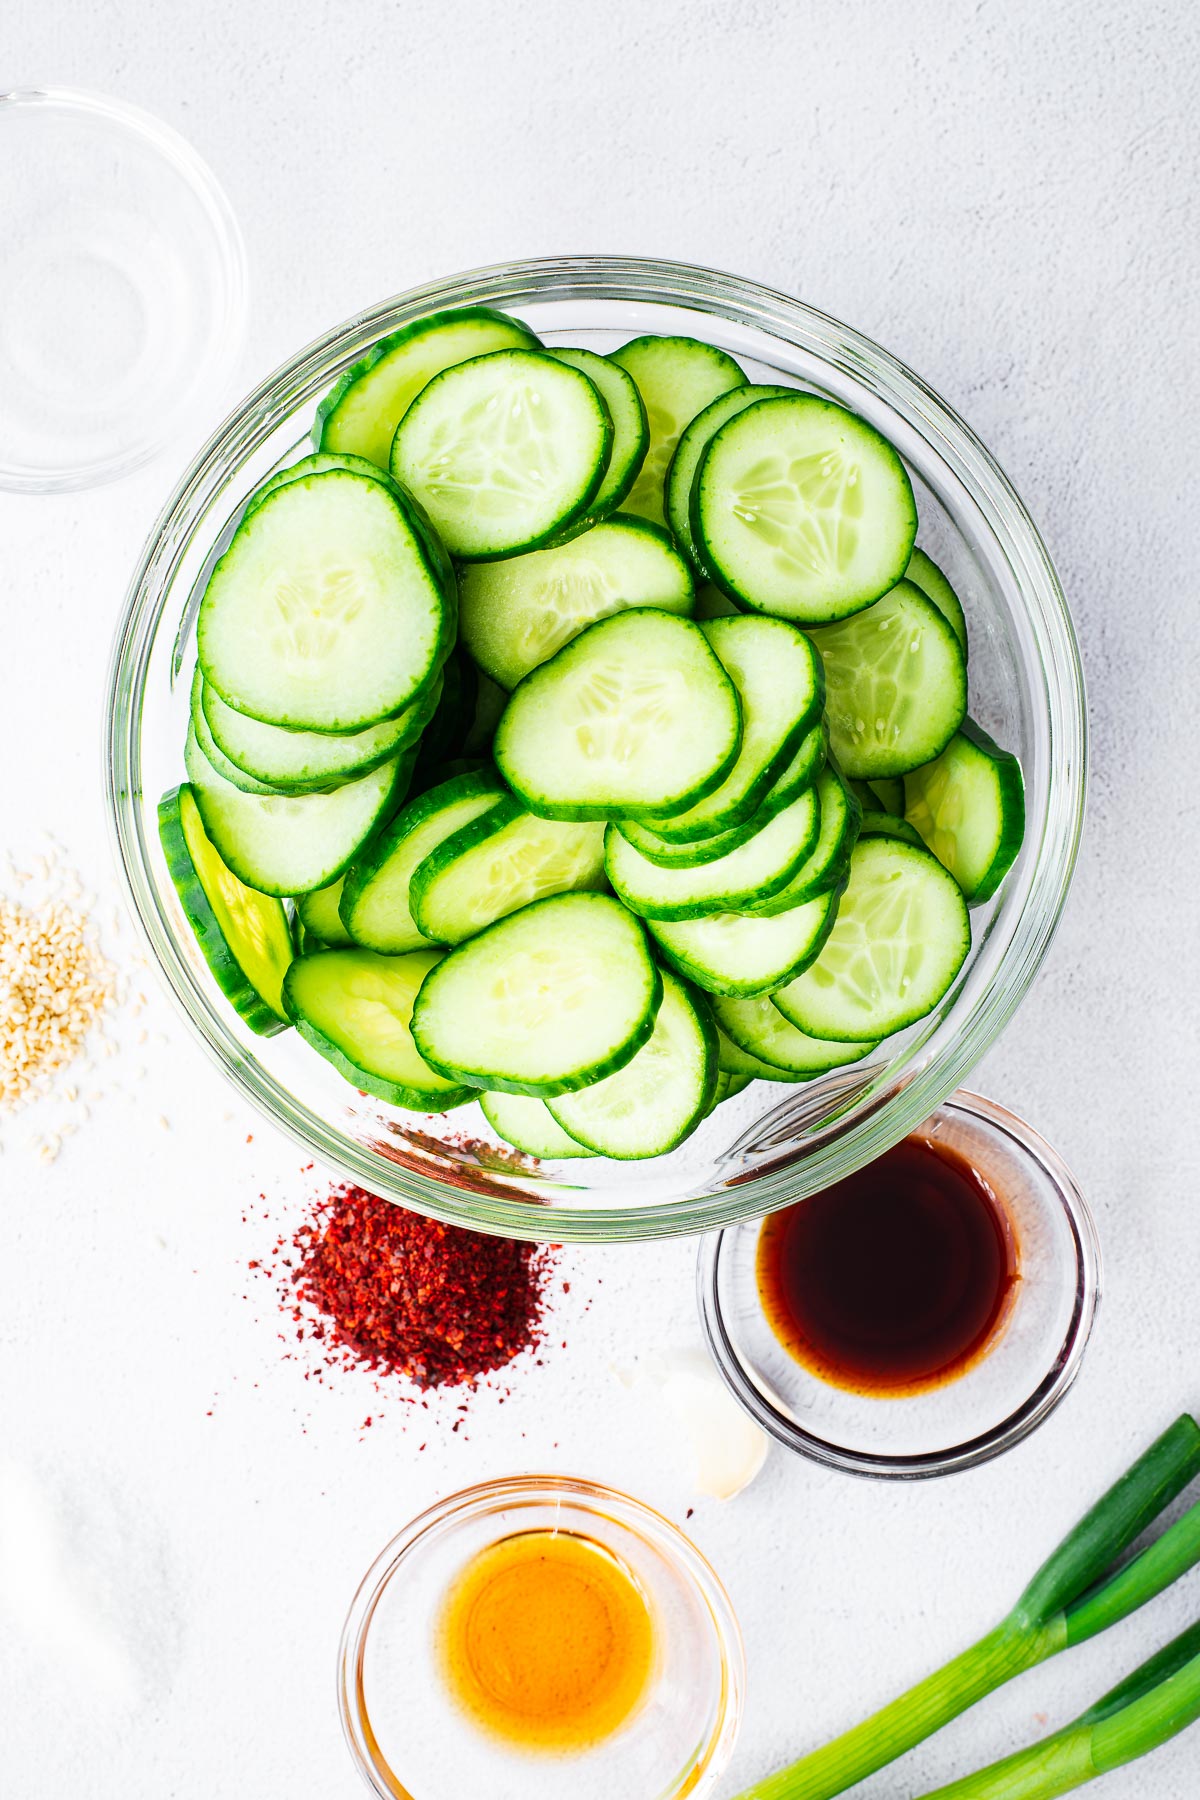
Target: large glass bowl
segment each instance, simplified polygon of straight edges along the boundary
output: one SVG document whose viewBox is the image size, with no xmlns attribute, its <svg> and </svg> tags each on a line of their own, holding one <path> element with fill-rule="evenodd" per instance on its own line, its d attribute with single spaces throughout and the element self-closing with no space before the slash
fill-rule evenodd
<svg viewBox="0 0 1200 1800">
<path fill-rule="evenodd" d="M 1038 968 L 1064 905 L 1081 829 L 1085 784 L 1085 709 L 1077 646 L 1059 582 L 1033 522 L 995 462 L 952 411 L 913 374 L 870 341 L 797 301 L 721 272 L 638 259 L 579 257 L 526 262 L 468 273 L 409 292 L 337 327 L 257 387 L 202 449 L 158 520 L 134 576 L 113 652 L 107 722 L 108 795 L 117 849 L 138 917 L 186 1019 L 244 1096 L 335 1173 L 430 1214 L 485 1230 L 548 1240 L 617 1239 L 692 1232 L 759 1215 L 846 1176 L 918 1127 L 960 1083 L 1010 1018 Z M 795 1088 L 759 1083 L 720 1107 L 676 1153 L 639 1164 L 588 1160 L 538 1164 L 501 1146 L 474 1105 L 432 1119 L 406 1114 L 359 1094 L 292 1032 L 262 1041 L 243 1027 L 211 978 L 176 900 L 157 839 L 155 804 L 181 778 L 196 612 L 215 546 L 223 546 L 249 492 L 274 468 L 303 454 L 317 398 L 380 336 L 431 310 L 472 303 L 509 309 L 546 340 L 607 350 L 638 333 L 682 333 L 704 338 L 736 356 L 754 380 L 802 384 L 861 413 L 895 444 L 912 474 L 922 521 L 918 540 L 946 570 L 968 611 L 972 715 L 1023 761 L 1029 818 L 1023 851 L 993 903 L 974 911 L 974 946 L 966 967 L 937 1012 L 854 1067 Z"/>
</svg>

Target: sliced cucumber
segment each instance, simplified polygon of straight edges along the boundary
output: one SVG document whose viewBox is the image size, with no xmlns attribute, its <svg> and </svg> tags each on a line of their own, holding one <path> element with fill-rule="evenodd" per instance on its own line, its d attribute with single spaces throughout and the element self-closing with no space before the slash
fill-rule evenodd
<svg viewBox="0 0 1200 1800">
<path fill-rule="evenodd" d="M 208 583 L 198 618 L 198 653 L 206 682 L 235 710 L 274 725 L 328 732 L 355 733 L 397 713 L 431 685 L 454 637 L 454 585 L 448 562 L 414 507 L 393 486 L 333 469 L 280 486 L 243 521 Z"/>
<path fill-rule="evenodd" d="M 793 1085 L 804 1078 L 781 1067 L 766 1062 L 741 1048 L 730 1039 L 718 1025 L 718 1038 L 720 1067 L 732 1081 L 746 1082 L 758 1079 Z"/>
<path fill-rule="evenodd" d="M 309 791 L 332 786 L 365 772 L 415 743 L 430 720 L 442 692 L 441 674 L 422 696 L 393 717 L 356 734 L 345 735 L 293 730 L 267 724 L 235 711 L 210 687 L 201 680 L 200 705 L 204 720 L 197 719 L 197 736 L 206 755 L 229 779 L 229 767 L 275 790 Z M 220 750 L 227 766 L 218 763 L 205 739 L 205 727 L 213 745 Z"/>
<path fill-rule="evenodd" d="M 681 920 L 701 918 L 715 911 L 738 912 L 784 887 L 809 856 L 819 835 L 820 813 L 815 789 L 808 789 L 782 811 L 755 836 L 720 859 L 689 868 L 666 868 L 648 860 L 612 825 L 605 839 L 605 869 L 615 892 L 632 911 L 652 920 Z"/>
<path fill-rule="evenodd" d="M 747 1072 L 729 1073 L 722 1072 L 722 1078 L 726 1084 L 726 1089 L 719 1099 L 733 1099 L 748 1086 L 754 1077 Z"/>
<path fill-rule="evenodd" d="M 583 1090 L 566 1094 L 548 1102 L 553 1117 L 573 1138 L 597 1154 L 625 1161 L 668 1153 L 687 1138 L 707 1112 L 715 1092 L 718 1072 L 716 1031 L 706 1004 L 668 971 L 663 976 L 663 995 L 651 1036 L 625 1067 Z"/>
<path fill-rule="evenodd" d="M 498 562 L 470 565 L 464 570 L 460 586 L 461 638 L 477 665 L 503 687 L 512 690 L 529 671 L 544 663 L 595 621 L 632 607 L 655 608 L 690 617 L 695 601 L 691 574 L 664 532 L 640 519 L 616 517 L 561 546 Z"/>
<path fill-rule="evenodd" d="M 326 947 L 348 947 L 354 942 L 340 919 L 339 908 L 345 877 L 341 877 L 327 886 L 296 897 L 296 915 L 307 939 Z"/>
<path fill-rule="evenodd" d="M 881 1039 L 927 1015 L 948 992 L 970 949 L 970 926 L 966 905 L 957 883 L 926 850 L 881 836 L 860 840 L 852 854 L 849 880 L 833 930 L 817 961 L 773 996 L 784 1017 L 808 1034 L 844 1043 Z"/>
<path fill-rule="evenodd" d="M 837 915 L 839 892 L 835 890 L 773 917 L 757 917 L 748 913 L 717 913 L 705 918 L 680 921 L 652 921 L 647 923 L 666 959 L 679 972 L 709 993 L 746 997 L 774 991 L 791 979 L 818 957 Z"/>
<path fill-rule="evenodd" d="M 697 414 L 725 392 L 746 386 L 746 376 L 731 356 L 708 344 L 684 336 L 645 336 L 632 340 L 611 354 L 611 360 L 627 371 L 636 382 L 646 409 L 650 435 L 649 448 L 637 480 L 625 503 L 627 510 L 661 525 L 665 523 L 664 481 L 681 432 Z"/>
<path fill-rule="evenodd" d="M 247 887 L 223 862 L 205 831 L 191 788 L 185 784 L 164 795 L 158 806 L 159 833 L 168 869 L 185 915 L 194 932 L 205 961 L 221 989 L 251 1030 L 264 1037 L 285 1030 L 288 1022 L 282 999 L 282 984 L 294 953 L 288 918 L 281 903 Z"/>
<path fill-rule="evenodd" d="M 204 682 L 202 672 L 197 664 L 193 678 L 190 695 L 190 729 L 204 757 L 216 772 L 233 786 L 246 793 L 263 795 L 279 793 L 280 789 L 247 773 L 228 758 L 214 739 L 203 708 Z"/>
<path fill-rule="evenodd" d="M 645 821 L 649 828 L 668 841 L 687 842 L 706 838 L 742 824 L 756 812 L 778 776 L 783 773 L 820 714 L 824 697 L 824 676 L 820 660 L 805 634 L 785 621 L 750 615 L 709 620 L 700 626 L 738 692 L 742 721 L 742 741 L 737 761 L 723 783 L 699 803 L 672 817 Z"/>
<path fill-rule="evenodd" d="M 609 358 L 585 349 L 569 347 L 548 347 L 546 353 L 574 367 L 590 379 L 607 407 L 613 424 L 613 440 L 608 467 L 589 508 L 589 517 L 596 521 L 606 518 L 622 504 L 636 481 L 649 447 L 649 430 L 645 408 L 636 384 L 630 375 Z"/>
<path fill-rule="evenodd" d="M 583 530 L 587 511 L 606 474 L 613 438 L 613 424 L 598 391 L 580 370 L 538 351 L 504 350 L 463 362 L 435 377 L 412 404 L 398 427 L 391 451 L 391 473 L 421 503 L 451 555 L 468 560 L 510 556 L 539 547 L 574 524 Z"/>
<path fill-rule="evenodd" d="M 356 453 L 387 471 L 395 430 L 410 405 L 432 378 L 453 365 L 489 352 L 512 348 L 538 348 L 538 339 L 521 322 L 486 307 L 446 310 L 425 317 L 384 338 L 348 370 L 319 408 L 313 436 L 319 450 Z"/>
<path fill-rule="evenodd" d="M 367 458 L 357 455 L 316 452 L 302 458 L 269 476 L 252 494 L 246 506 L 244 516 L 248 516 L 273 492 L 280 487 L 307 476 L 339 469 L 387 484 L 391 481 L 385 467 L 381 468 Z"/>
<path fill-rule="evenodd" d="M 568 891 L 604 888 L 604 825 L 599 822 L 563 822 L 535 817 L 512 798 L 506 798 L 441 842 L 417 867 L 410 885 L 410 909 L 420 931 L 432 942 L 454 945 L 534 901 Z"/>
<path fill-rule="evenodd" d="M 963 721 L 967 700 L 966 667 L 958 640 L 940 611 L 911 582 L 901 581 L 865 614 L 813 632 L 826 674 L 826 712 L 832 753 L 846 774 L 867 779 L 904 774 L 938 757 Z"/>
<path fill-rule="evenodd" d="M 816 792 L 820 810 L 820 831 L 813 850 L 785 887 L 755 905 L 751 910 L 763 916 L 770 916 L 790 910 L 842 885 L 848 873 L 850 855 L 860 829 L 861 811 L 857 801 L 832 766 L 827 766 L 817 781 Z"/>
<path fill-rule="evenodd" d="M 284 1002 L 300 1034 L 355 1086 L 394 1105 L 421 1112 L 445 1111 L 476 1097 L 474 1090 L 445 1079 L 423 1061 L 412 1038 L 410 1024 L 414 1001 L 423 981 L 443 954 L 431 948 L 397 957 L 384 957 L 360 948 L 320 950 L 294 961 L 284 982 Z"/>
<path fill-rule="evenodd" d="M 700 461 L 716 431 L 730 418 L 762 399 L 783 397 L 794 391 L 781 386 L 747 385 L 722 394 L 686 425 L 679 438 L 665 478 L 664 491 L 666 523 L 680 549 L 703 576 L 705 570 L 691 529 L 690 510 L 691 491 Z"/>
<path fill-rule="evenodd" d="M 964 611 L 958 596 L 939 566 L 922 550 L 914 547 L 904 578 L 917 586 L 945 617 L 956 634 L 965 657 L 968 649 L 968 634 Z"/>
<path fill-rule="evenodd" d="M 737 758 L 742 733 L 736 691 L 698 626 L 661 610 L 627 610 L 592 626 L 518 684 L 500 721 L 492 748 L 501 774 L 530 810 L 551 818 L 582 819 L 681 812 L 718 786 Z"/>
<path fill-rule="evenodd" d="M 871 605 L 900 579 L 910 559 L 916 527 L 916 511 L 910 479 L 895 449 L 865 421 L 841 407 L 806 393 L 761 401 L 727 421 L 709 441 L 691 489 L 692 530 L 703 565 L 722 588 L 751 607 L 810 625 L 843 618 Z"/>
<path fill-rule="evenodd" d="M 814 1076 L 840 1066 L 861 1060 L 878 1046 L 876 1042 L 838 1043 L 811 1037 L 790 1023 L 766 995 L 753 998 L 718 997 L 713 1000 L 714 1016 L 725 1035 L 746 1052 L 763 1062 L 799 1076 Z"/>
<path fill-rule="evenodd" d="M 818 778 L 826 759 L 828 747 L 828 734 L 823 720 L 807 733 L 787 767 L 779 774 L 764 800 L 760 811 L 772 814 L 787 804 L 803 789 L 813 784 Z"/>
<path fill-rule="evenodd" d="M 502 801 L 506 791 L 493 770 L 460 775 L 427 790 L 404 807 L 385 830 L 372 840 L 347 873 L 339 909 L 343 926 L 357 944 L 389 955 L 424 947 L 429 941 L 417 925 L 411 911 L 411 879 L 417 868 L 443 840 Z"/>
<path fill-rule="evenodd" d="M 879 777 L 865 784 L 873 796 L 871 803 L 864 802 L 864 811 L 876 810 L 876 802 L 885 811 L 897 817 L 903 817 L 905 804 L 904 782 L 902 777 Z"/>
<path fill-rule="evenodd" d="M 422 774 L 458 757 L 463 747 L 473 714 L 478 676 L 472 661 L 456 646 L 447 659 L 441 671 L 441 690 L 435 707 L 422 734 L 418 762 Z"/>
<path fill-rule="evenodd" d="M 411 750 L 330 792 L 283 796 L 247 794 L 230 784 L 210 766 L 190 731 L 185 751 L 185 766 L 205 829 L 223 861 L 244 883 L 262 893 L 285 897 L 330 884 L 349 865 L 358 850 L 401 799 L 411 770 Z"/>
<path fill-rule="evenodd" d="M 413 1011 L 413 1035 L 422 1056 L 447 1077 L 484 1088 L 548 1098 L 586 1086 L 623 1067 L 650 1036 L 664 988 L 640 925 L 615 899 L 592 893 L 573 893 L 539 901 L 502 920 L 453 951 L 426 980 Z"/>
<path fill-rule="evenodd" d="M 1024 835 L 1025 812 L 1023 779 L 1019 762 L 968 719 L 937 760 L 905 776 L 906 820 L 958 883 L 969 902 L 977 905 L 992 897 L 1018 854 Z"/>
<path fill-rule="evenodd" d="M 480 1098 L 482 1111 L 497 1135 L 523 1153 L 542 1159 L 589 1158 L 593 1153 L 573 1138 L 557 1123 L 545 1101 L 528 1096 L 499 1093 L 484 1093 Z"/>
<path fill-rule="evenodd" d="M 904 819 L 884 811 L 863 809 L 859 830 L 859 837 L 885 836 L 921 846 L 923 841 L 915 828 Z"/>
<path fill-rule="evenodd" d="M 778 777 L 755 813 L 739 825 L 712 837 L 678 843 L 669 841 L 640 821 L 621 819 L 615 821 L 617 829 L 649 861 L 666 868 L 691 868 L 716 860 L 752 839 L 781 811 L 813 785 L 825 757 L 825 738 L 823 725 L 811 729 L 782 775 Z"/>
</svg>

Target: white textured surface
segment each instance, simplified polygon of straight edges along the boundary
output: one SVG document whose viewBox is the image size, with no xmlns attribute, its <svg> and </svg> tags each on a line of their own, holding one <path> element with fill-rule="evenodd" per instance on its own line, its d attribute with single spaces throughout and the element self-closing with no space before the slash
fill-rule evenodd
<svg viewBox="0 0 1200 1800">
<path fill-rule="evenodd" d="M 226 183 L 250 244 L 255 295 L 244 383 L 361 304 L 441 273 L 525 254 L 595 248 L 694 258 L 794 292 L 882 340 L 950 399 L 996 453 L 1041 522 L 1075 608 L 1090 680 L 1095 752 L 1089 830 L 1070 913 L 1038 987 L 976 1082 L 1028 1115 L 1072 1161 L 1097 1210 L 1109 1263 L 1107 1300 L 1083 1380 L 1054 1421 L 1013 1455 L 969 1477 L 909 1489 L 852 1483 L 774 1454 L 756 1486 L 728 1507 L 699 1501 L 691 1528 L 729 1583 L 749 1640 L 751 1705 L 729 1792 L 780 1757 L 824 1738 L 987 1626 L 1090 1496 L 1184 1405 L 1200 1409 L 1198 1065 L 1197 534 L 1200 17 L 1187 1 L 1014 0 L 1009 4 L 610 0 L 603 6 L 225 0 L 191 7 L 70 0 L 6 9 L 0 82 L 73 81 L 144 104 L 187 133 Z M 346 1380 L 331 1394 L 306 1389 L 243 1271 L 269 1230 L 241 1222 L 246 1199 L 303 1194 L 297 1155 L 237 1107 L 161 1001 L 153 1003 L 149 1044 L 117 1059 L 123 1086 L 50 1169 L 27 1157 L 19 1126 L 0 1133 L 0 1457 L 0 1568 L 11 1610 L 0 1622 L 3 1790 L 23 1800 L 352 1796 L 358 1789 L 333 1714 L 333 1650 L 349 1593 L 385 1537 L 434 1496 L 481 1475 L 532 1466 L 571 1469 L 629 1486 L 681 1520 L 691 1500 L 683 1463 L 609 1364 L 630 1362 L 632 1318 L 667 1344 L 691 1334 L 691 1246 L 575 1254 L 559 1351 L 500 1408 L 485 1396 L 458 1436 L 442 1420 L 402 1431 L 399 1406 L 362 1434 L 374 1397 Z M 121 487 L 72 500 L 1 502 L 3 847 L 30 853 L 50 823 L 96 884 L 109 880 L 97 764 L 102 666 L 128 569 L 180 457 Z M 862 1791 L 879 1799 L 916 1794 L 1063 1721 L 1200 1610 L 1200 1575 L 1140 1618 L 1024 1680 Z M 1104 1786 L 1105 1800 L 1194 1800 L 1200 1781 L 1200 1730 Z"/>
</svg>

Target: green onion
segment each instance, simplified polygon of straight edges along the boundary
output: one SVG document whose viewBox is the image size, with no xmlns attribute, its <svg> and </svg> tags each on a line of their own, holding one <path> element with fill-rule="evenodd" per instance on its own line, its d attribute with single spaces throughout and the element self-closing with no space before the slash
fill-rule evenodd
<svg viewBox="0 0 1200 1800">
<path fill-rule="evenodd" d="M 1187 1513 L 1153 1545 L 1118 1572 L 1108 1573 L 1136 1538 L 1200 1472 L 1200 1425 L 1186 1413 L 1171 1426 L 1071 1531 L 1031 1581 L 1008 1617 L 974 1646 L 877 1713 L 827 1745 L 748 1788 L 738 1800 L 829 1800 L 899 1757 L 1002 1684 L 1069 1646 L 1102 1631 L 1152 1599 L 1200 1558 L 1200 1504 Z M 1124 1718 L 1136 1737 L 1144 1728 L 1137 1707 L 1154 1705 L 1157 1688 L 1108 1720 L 1094 1722 L 1085 1729 L 1099 1737 Z M 1005 1800 L 1024 1800 L 1025 1788 L 1004 1789 Z M 1030 1797 L 1065 1790 L 1034 1786 Z M 1068 1760 L 1077 1752 L 1072 1749 L 1050 1752 Z"/>
<path fill-rule="evenodd" d="M 1036 1745 L 926 1795 L 923 1800 L 1049 1800 L 1152 1751 L 1200 1718 L 1200 1626 L 1199 1622 L 1181 1634 L 1069 1726 Z"/>
</svg>

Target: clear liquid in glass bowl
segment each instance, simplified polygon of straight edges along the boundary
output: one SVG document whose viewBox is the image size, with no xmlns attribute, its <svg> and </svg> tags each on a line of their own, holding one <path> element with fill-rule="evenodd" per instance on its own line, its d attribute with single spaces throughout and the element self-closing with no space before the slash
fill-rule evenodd
<svg viewBox="0 0 1200 1800">
<path fill-rule="evenodd" d="M 1086 763 L 1084 697 L 1077 647 L 1062 591 L 1035 527 L 1005 477 L 959 419 L 913 375 L 874 344 L 798 302 L 722 273 L 637 259 L 568 258 L 477 271 L 413 291 L 340 326 L 261 384 L 202 450 L 157 523 L 134 579 L 113 654 L 108 715 L 108 794 L 119 856 L 138 916 L 175 997 L 205 1046 L 249 1100 L 336 1172 L 402 1204 L 479 1229 L 557 1241 L 682 1234 L 755 1216 L 829 1185 L 880 1154 L 929 1116 L 981 1057 L 1012 1014 L 1040 964 L 1066 898 L 1082 821 Z M 938 1011 L 855 1066 L 796 1087 L 757 1082 L 717 1110 L 675 1153 L 636 1164 L 593 1159 L 538 1163 L 503 1146 L 474 1104 L 434 1118 L 408 1114 L 357 1092 L 292 1032 L 264 1041 L 244 1028 L 213 983 L 175 897 L 158 842 L 154 809 L 162 792 L 181 781 L 197 610 L 212 561 L 228 541 L 248 495 L 268 473 L 306 453 L 316 403 L 343 371 L 381 336 L 434 309 L 476 303 L 510 310 L 547 342 L 607 350 L 640 333 L 696 335 L 735 355 L 752 380 L 802 386 L 858 411 L 893 441 L 912 474 L 920 515 L 919 543 L 942 565 L 963 601 L 970 630 L 970 714 L 1022 760 L 1027 790 L 1027 834 L 1021 854 L 994 901 L 973 911 L 974 944 L 965 968 Z"/>
</svg>

